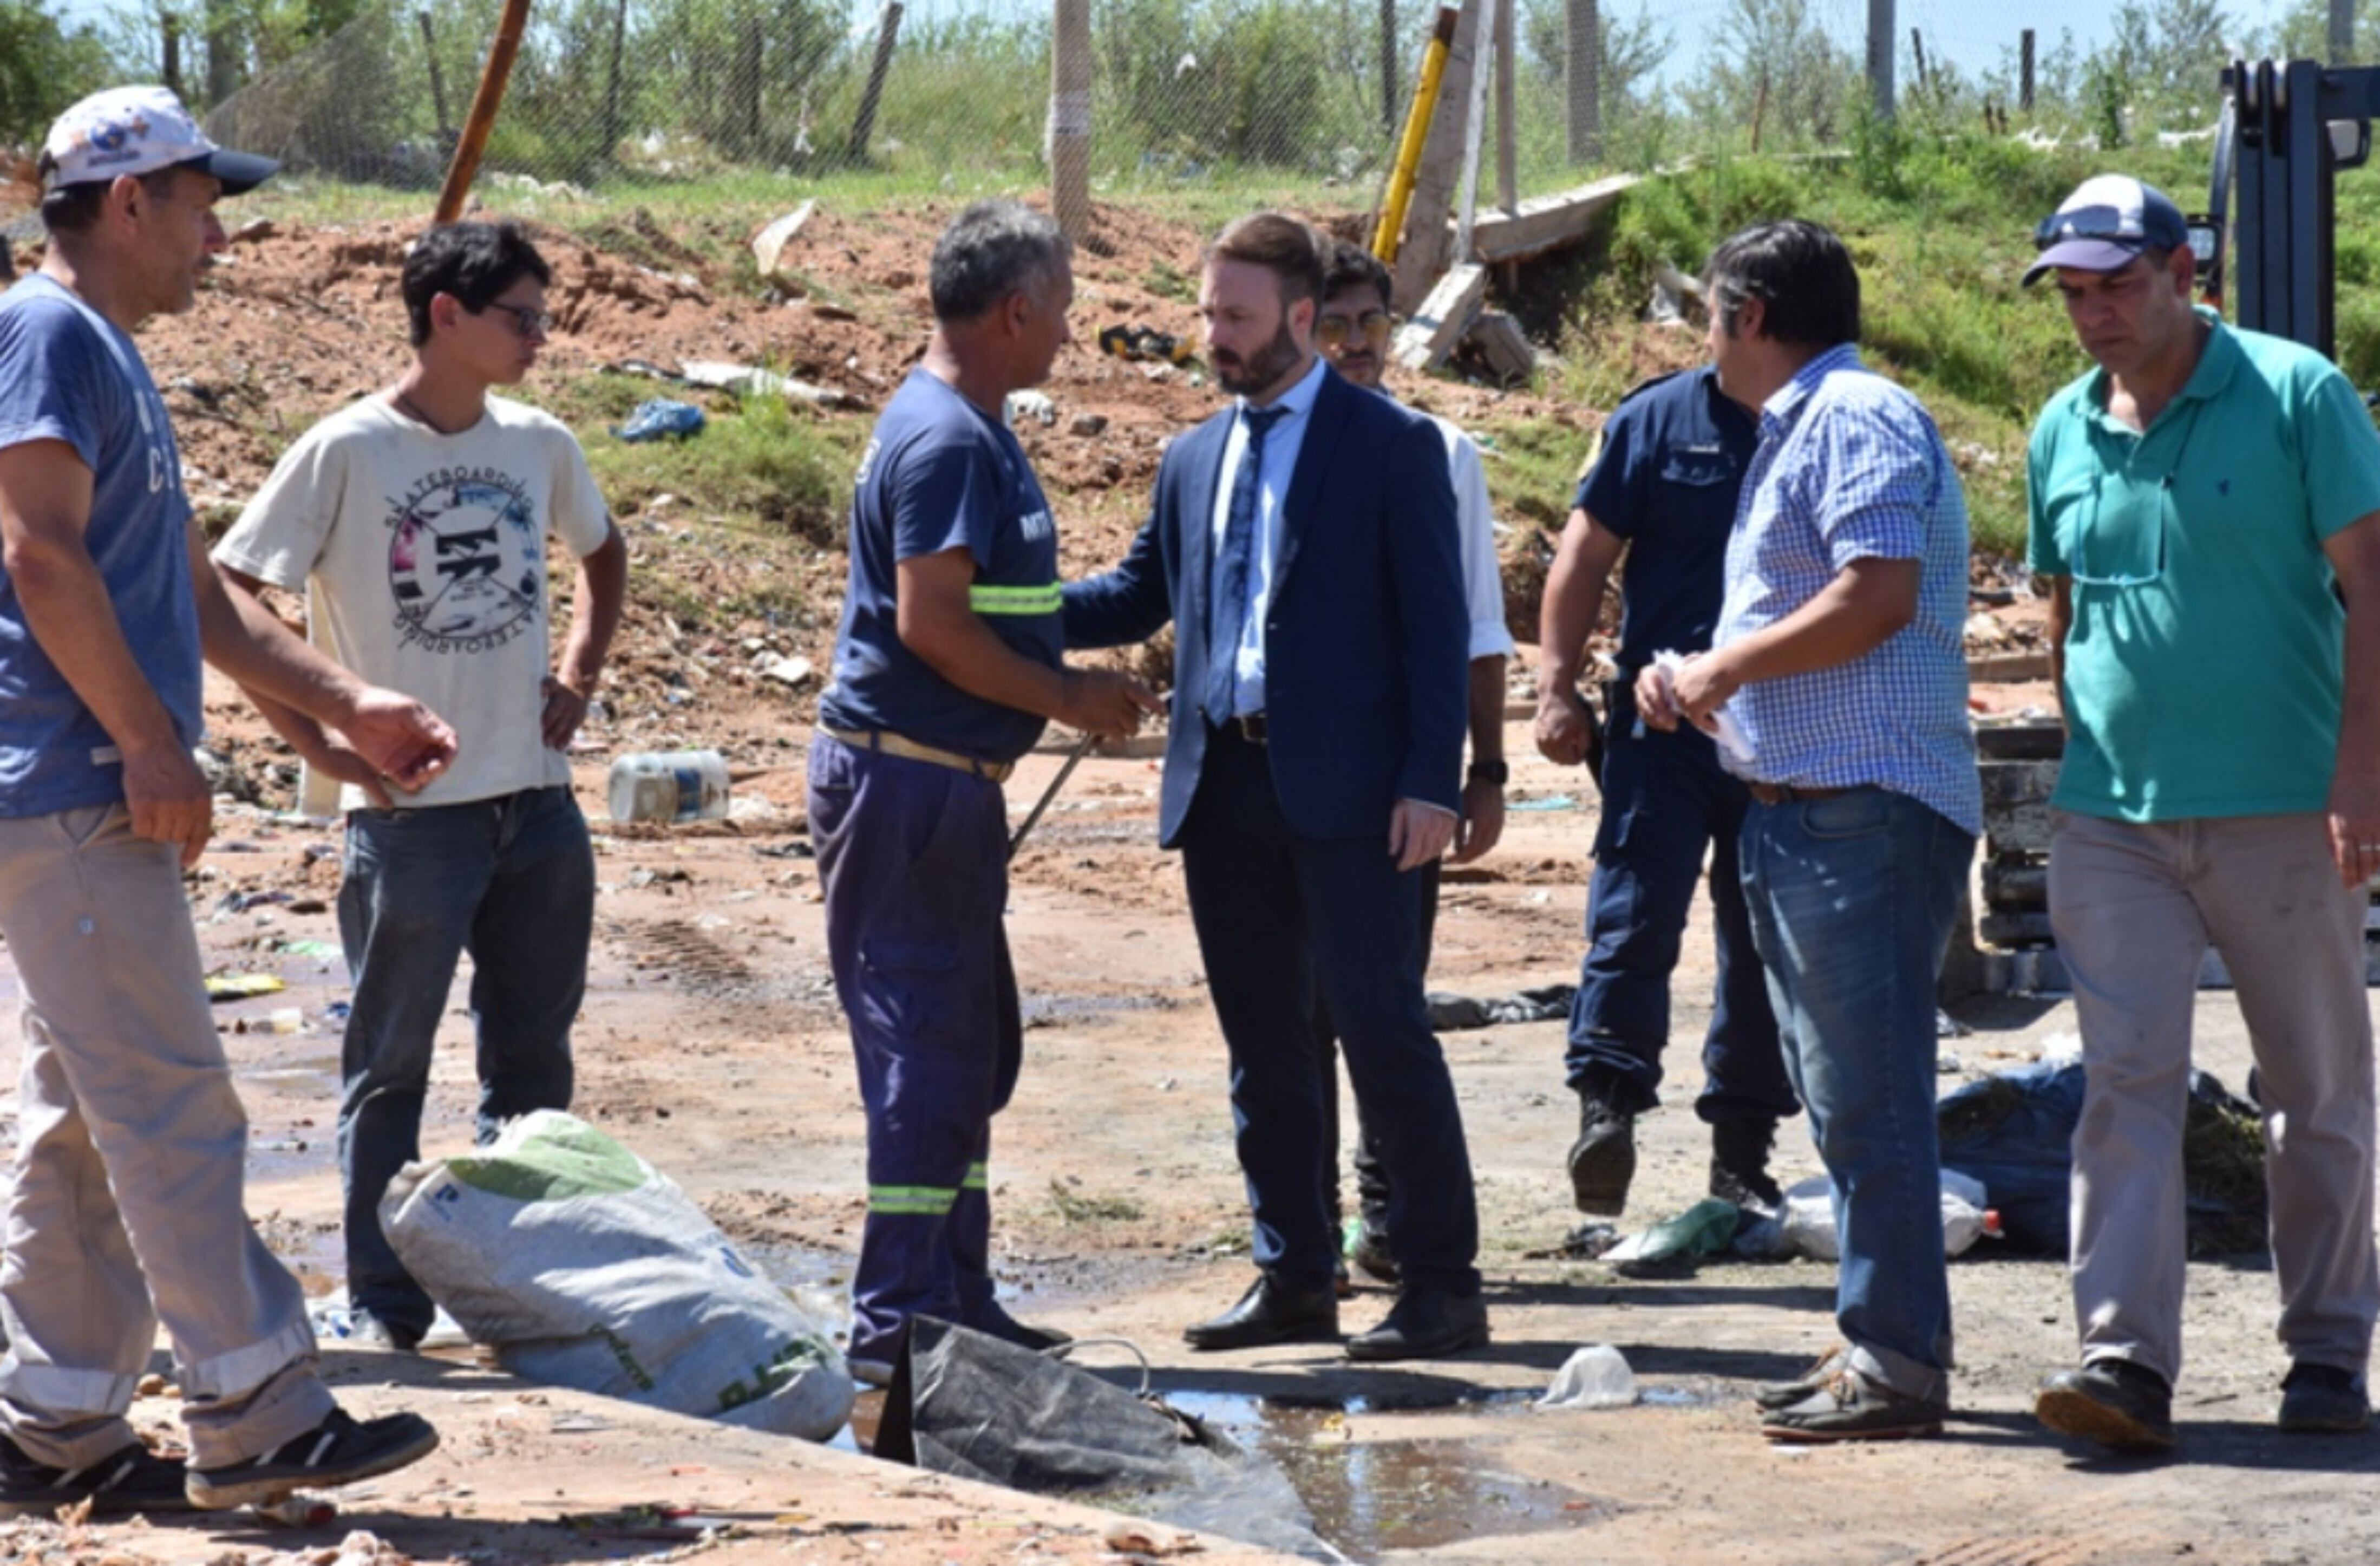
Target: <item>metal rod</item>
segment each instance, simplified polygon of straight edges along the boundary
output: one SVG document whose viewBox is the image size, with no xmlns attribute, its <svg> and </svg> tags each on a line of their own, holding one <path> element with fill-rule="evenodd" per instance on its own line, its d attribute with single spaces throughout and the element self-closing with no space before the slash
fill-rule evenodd
<svg viewBox="0 0 2380 1566">
<path fill-rule="evenodd" d="M 1066 781 L 1095 741 L 1096 736 L 1086 734 L 1075 746 L 1060 770 L 1010 840 L 1006 857 L 1012 862 L 1027 836 L 1037 824 Z"/>
</svg>

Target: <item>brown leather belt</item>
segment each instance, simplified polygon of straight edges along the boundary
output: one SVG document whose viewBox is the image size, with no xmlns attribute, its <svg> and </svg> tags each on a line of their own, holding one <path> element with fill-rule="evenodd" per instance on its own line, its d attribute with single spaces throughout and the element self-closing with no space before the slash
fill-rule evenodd
<svg viewBox="0 0 2380 1566">
<path fill-rule="evenodd" d="M 1004 783 L 1014 771 L 1014 762 L 990 762 L 916 742 L 890 731 L 846 731 L 820 724 L 820 732 L 848 747 L 937 765 L 974 775 L 996 783 Z"/>
<path fill-rule="evenodd" d="M 1764 806 L 1772 807 L 1789 802 L 1819 800 L 1840 796 L 1853 791 L 1848 787 L 1810 787 L 1758 782 L 1750 782 L 1747 786 L 1754 799 Z"/>
</svg>

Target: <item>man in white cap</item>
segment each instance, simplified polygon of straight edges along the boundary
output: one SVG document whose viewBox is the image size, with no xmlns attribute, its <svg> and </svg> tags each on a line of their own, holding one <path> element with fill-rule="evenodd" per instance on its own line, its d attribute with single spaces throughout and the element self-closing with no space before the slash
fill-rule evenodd
<svg viewBox="0 0 2380 1566">
<path fill-rule="evenodd" d="M 2300 345 L 2228 326 L 2192 302 L 2194 264 L 2182 215 L 2166 196 L 2131 177 L 2089 179 L 2040 228 L 2027 283 L 2053 274 L 2079 341 L 2097 367 L 2054 397 L 2034 429 L 2030 456 L 2030 564 L 2050 589 L 2052 651 L 2068 730 L 2048 876 L 2051 922 L 2076 995 L 2088 1084 L 2073 1143 L 2072 1279 L 2083 1362 L 2044 1381 L 2035 1412 L 2051 1428 L 2121 1451 L 2170 1449 L 2186 1269 L 2183 1137 L 2196 981 L 2208 943 L 2220 947 L 2251 1033 L 2265 1120 L 2271 1243 L 2283 1305 L 2278 1335 L 2290 1359 L 2277 1421 L 2289 1432 L 2360 1432 L 2370 1424 L 2365 1377 L 2380 1290 L 2374 1244 L 2374 1038 L 2365 989 L 2365 886 L 2380 868 L 2380 440 L 2357 392 L 2333 364 Z"/>
<path fill-rule="evenodd" d="M 49 244 L 42 269 L 0 297 L 0 929 L 24 993 L 20 1120 L 0 1281 L 8 1354 L 0 1362 L 0 1511 L 88 1503 L 95 1512 L 232 1508 L 386 1472 L 426 1456 L 438 1438 L 416 1414 L 355 1421 L 322 1386 L 299 1286 L 261 1242 L 244 1213 L 245 1118 L 211 1018 L 180 871 L 197 861 L 211 833 L 211 793 L 189 751 L 202 731 L 200 655 L 241 685 L 309 715 L 339 736 L 335 762 L 346 774 L 418 789 L 453 759 L 453 733 L 416 700 L 364 684 L 312 650 L 212 567 L 185 493 L 168 416 L 129 334 L 150 316 L 191 309 L 199 276 L 225 242 L 213 204 L 268 177 L 273 162 L 214 147 L 170 91 L 143 86 L 100 92 L 66 111 L 40 157 Z M 124 1418 L 162 1322 L 173 1346 L 192 1455 L 187 1463 L 148 1451 Z"/>
</svg>

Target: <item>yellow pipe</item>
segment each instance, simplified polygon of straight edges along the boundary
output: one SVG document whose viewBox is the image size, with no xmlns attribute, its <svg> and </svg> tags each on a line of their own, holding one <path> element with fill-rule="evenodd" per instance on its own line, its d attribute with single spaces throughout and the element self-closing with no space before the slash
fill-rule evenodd
<svg viewBox="0 0 2380 1566">
<path fill-rule="evenodd" d="M 1425 55 L 1415 94 L 1400 141 L 1397 158 L 1370 249 L 1382 262 L 1394 263 L 1424 146 L 1434 114 L 1446 60 L 1451 53 L 1459 14 L 1455 7 L 1441 6 Z"/>
</svg>

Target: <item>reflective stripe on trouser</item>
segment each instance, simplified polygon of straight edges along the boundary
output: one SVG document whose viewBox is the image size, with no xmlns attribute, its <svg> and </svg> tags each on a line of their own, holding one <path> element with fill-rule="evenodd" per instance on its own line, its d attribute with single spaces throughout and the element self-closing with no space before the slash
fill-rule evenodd
<svg viewBox="0 0 2380 1566">
<path fill-rule="evenodd" d="M 124 1418 L 162 1317 L 174 1349 L 194 1462 L 212 1467 L 261 1454 L 322 1422 L 334 1405 L 312 1370 L 314 1345 L 298 1285 L 258 1238 L 243 1209 L 247 1124 L 204 995 L 203 970 L 173 846 L 134 838 L 124 807 L 98 806 L 0 822 L 0 925 L 25 993 L 20 1120 L 0 1287 L 9 1353 L 0 1364 L 0 1427 L 38 1463 L 76 1469 L 135 1439 Z"/>
<path fill-rule="evenodd" d="M 857 1078 L 868 1119 L 868 1208 L 855 1279 L 851 1354 L 864 1359 L 891 1359 L 907 1318 L 921 1314 L 966 1324 L 985 1323 L 992 1309 L 986 1171 L 991 1119 L 1012 1093 L 1022 1052 L 1017 995 L 1001 915 L 1006 899 L 1005 807 L 999 785 L 957 771 L 820 739 L 811 748 L 808 810 L 825 891 L 831 965 L 852 1032 Z"/>
</svg>

